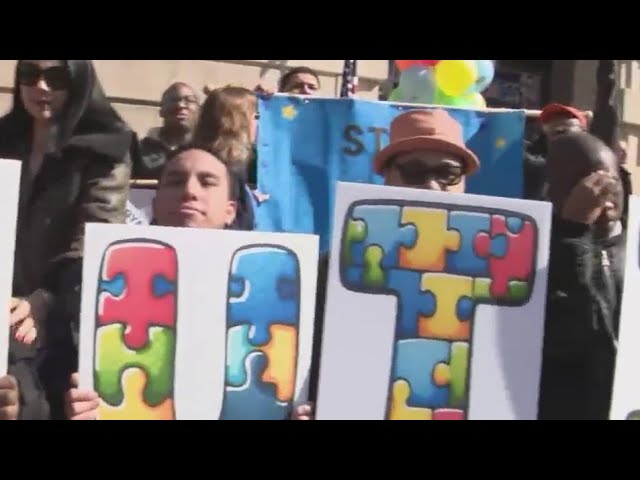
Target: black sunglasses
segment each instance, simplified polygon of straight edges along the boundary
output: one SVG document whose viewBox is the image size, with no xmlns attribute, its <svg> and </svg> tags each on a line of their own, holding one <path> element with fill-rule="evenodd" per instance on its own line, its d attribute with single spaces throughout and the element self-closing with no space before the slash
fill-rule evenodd
<svg viewBox="0 0 640 480">
<path fill-rule="evenodd" d="M 454 186 L 459 184 L 462 180 L 464 173 L 462 166 L 446 165 L 430 166 L 424 165 L 420 160 L 409 160 L 400 164 L 396 163 L 392 164 L 397 170 L 405 183 L 411 185 L 421 185 L 426 183 L 427 179 L 432 179 L 442 186 Z"/>
<path fill-rule="evenodd" d="M 67 66 L 54 66 L 44 69 L 32 63 L 25 62 L 19 64 L 17 72 L 18 83 L 22 85 L 32 87 L 37 85 L 40 79 L 44 79 L 48 86 L 53 90 L 66 90 L 70 87 L 71 81 L 71 77 L 70 72 Z"/>
</svg>

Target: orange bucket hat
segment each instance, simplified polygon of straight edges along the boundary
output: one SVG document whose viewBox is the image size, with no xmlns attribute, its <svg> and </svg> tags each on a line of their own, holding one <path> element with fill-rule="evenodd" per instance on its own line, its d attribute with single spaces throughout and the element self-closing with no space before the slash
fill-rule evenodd
<svg viewBox="0 0 640 480">
<path fill-rule="evenodd" d="M 480 166 L 479 160 L 475 154 L 467 148 L 464 142 L 462 127 L 449 113 L 441 109 L 434 110 L 410 110 L 400 115 L 393 120 L 390 129 L 390 143 L 374 157 L 374 170 L 380 175 L 391 158 L 399 154 L 415 150 L 433 150 L 451 154 L 461 158 L 467 175 L 474 173 Z"/>
</svg>

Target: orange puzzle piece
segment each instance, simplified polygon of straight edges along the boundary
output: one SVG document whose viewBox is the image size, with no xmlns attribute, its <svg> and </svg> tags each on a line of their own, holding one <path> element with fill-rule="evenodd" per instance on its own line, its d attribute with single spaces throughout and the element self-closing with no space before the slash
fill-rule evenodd
<svg viewBox="0 0 640 480">
<path fill-rule="evenodd" d="M 295 384 L 297 345 L 297 330 L 295 326 L 274 324 L 270 326 L 271 340 L 268 344 L 259 348 L 266 356 L 268 360 L 267 366 L 262 377 L 262 382 L 276 384 L 276 396 L 279 401 L 283 402 L 287 402 L 293 399 Z"/>
</svg>

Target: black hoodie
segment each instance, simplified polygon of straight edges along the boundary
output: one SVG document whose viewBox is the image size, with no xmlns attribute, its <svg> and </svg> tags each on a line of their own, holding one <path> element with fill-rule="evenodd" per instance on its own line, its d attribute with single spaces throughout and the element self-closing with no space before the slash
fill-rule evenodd
<svg viewBox="0 0 640 480">
<path fill-rule="evenodd" d="M 62 393 L 66 390 L 69 377 L 77 362 L 77 346 L 73 340 L 72 327 L 77 329 L 80 305 L 81 268 L 85 222 L 123 222 L 128 194 L 131 164 L 129 156 L 134 134 L 108 101 L 91 62 L 87 60 L 65 60 L 72 78 L 65 105 L 51 128 L 50 148 L 36 177 L 32 181 L 26 167 L 32 147 L 33 119 L 24 107 L 16 74 L 12 109 L 0 119 L 0 158 L 11 158 L 24 161 L 18 217 L 13 282 L 13 296 L 26 296 L 36 292 L 48 302 L 50 312 L 38 328 L 38 338 L 34 346 L 24 346 L 11 342 L 9 356 L 9 372 L 15 372 L 21 388 L 23 412 L 30 418 L 48 416 L 62 418 Z M 33 370 L 43 365 L 38 382 Z M 50 403 L 51 409 L 41 407 L 43 401 Z M 52 200 L 61 202 L 52 209 Z M 44 384 L 46 392 L 41 390 L 40 383 Z"/>
</svg>

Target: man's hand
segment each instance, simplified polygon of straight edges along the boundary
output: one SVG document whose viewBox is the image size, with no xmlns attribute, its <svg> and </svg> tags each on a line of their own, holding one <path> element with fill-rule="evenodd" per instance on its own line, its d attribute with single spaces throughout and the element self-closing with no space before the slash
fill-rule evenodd
<svg viewBox="0 0 640 480">
<path fill-rule="evenodd" d="M 562 217 L 566 220 L 591 225 L 598 219 L 604 209 L 616 207 L 611 201 L 612 195 L 618 187 L 616 180 L 608 173 L 603 171 L 599 171 L 593 173 L 584 179 L 574 187 L 566 201 L 562 211 Z"/>
<path fill-rule="evenodd" d="M 19 398 L 18 385 L 16 379 L 12 376 L 6 376 L 1 378 L 0 379 L 0 420 L 17 420 L 19 412 Z"/>
<path fill-rule="evenodd" d="M 78 373 L 74 373 L 71 378 L 71 389 L 65 394 L 65 409 L 66 415 L 69 420 L 96 420 L 98 416 L 98 409 L 100 405 L 99 395 L 96 392 L 88 390 L 82 390 L 78 389 L 79 383 L 79 377 Z"/>
<path fill-rule="evenodd" d="M 314 420 L 314 409 L 312 403 L 308 403 L 297 407 L 294 411 L 292 417 L 293 420 Z"/>
<path fill-rule="evenodd" d="M 274 89 L 267 87 L 263 84 L 259 84 L 254 88 L 254 92 L 257 94 L 264 95 L 262 96 L 269 97 L 274 96 L 276 92 Z"/>
</svg>

